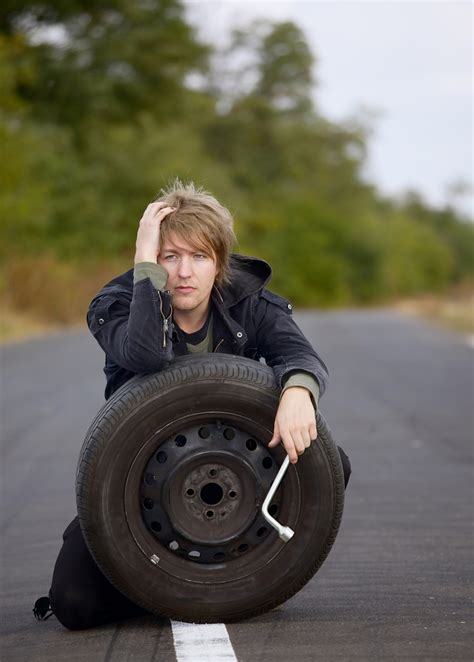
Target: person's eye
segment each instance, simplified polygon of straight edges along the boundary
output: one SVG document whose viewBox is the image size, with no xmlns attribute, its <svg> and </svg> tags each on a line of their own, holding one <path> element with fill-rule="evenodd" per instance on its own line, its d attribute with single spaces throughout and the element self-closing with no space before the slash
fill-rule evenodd
<svg viewBox="0 0 474 662">
<path fill-rule="evenodd" d="M 174 261 L 176 258 L 176 256 L 174 255 L 166 255 L 164 259 L 167 261 Z"/>
<path fill-rule="evenodd" d="M 207 259 L 207 256 L 204 254 L 195 254 L 195 256 L 194 257 L 199 260 Z"/>
</svg>

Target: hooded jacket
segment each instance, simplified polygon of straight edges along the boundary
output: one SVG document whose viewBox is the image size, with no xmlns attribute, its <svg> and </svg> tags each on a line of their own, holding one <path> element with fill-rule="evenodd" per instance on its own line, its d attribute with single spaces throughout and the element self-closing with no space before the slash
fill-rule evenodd
<svg viewBox="0 0 474 662">
<path fill-rule="evenodd" d="M 234 254 L 230 258 L 231 283 L 223 287 L 214 286 L 211 296 L 213 308 L 213 352 L 243 356 L 256 360 L 263 359 L 273 370 L 280 389 L 291 373 L 303 371 L 312 375 L 318 383 L 321 396 L 325 392 L 328 374 L 326 366 L 292 318 L 292 305 L 285 299 L 265 288 L 273 272 L 265 260 Z M 87 315 L 88 326 L 106 355 L 104 371 L 107 381 L 105 392 L 106 398 L 134 375 L 156 372 L 165 368 L 174 358 L 187 353 L 186 343 L 172 319 L 171 291 L 156 289 L 148 276 L 134 284 L 132 268 L 106 284 L 91 302 Z"/>
</svg>

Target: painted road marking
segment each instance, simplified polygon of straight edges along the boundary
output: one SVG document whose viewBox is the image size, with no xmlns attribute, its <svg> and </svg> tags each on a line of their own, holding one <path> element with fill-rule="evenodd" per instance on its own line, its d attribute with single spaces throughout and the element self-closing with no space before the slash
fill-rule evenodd
<svg viewBox="0 0 474 662">
<path fill-rule="evenodd" d="M 172 630 L 175 650 L 177 662 L 199 662 L 203 661 L 210 662 L 228 662 L 232 661 L 237 662 L 237 660 L 225 625 L 221 623 L 217 624 L 198 624 L 188 623 L 171 620 Z"/>
</svg>

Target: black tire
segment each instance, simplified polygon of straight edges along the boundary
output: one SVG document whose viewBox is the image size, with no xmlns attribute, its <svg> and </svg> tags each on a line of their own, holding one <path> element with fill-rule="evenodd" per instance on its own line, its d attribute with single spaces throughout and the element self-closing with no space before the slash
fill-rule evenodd
<svg viewBox="0 0 474 662">
<path fill-rule="evenodd" d="M 295 536 L 285 544 L 263 519 L 259 509 L 285 454 L 281 446 L 271 451 L 267 449 L 280 396 L 271 369 L 261 363 L 236 356 L 206 354 L 180 358 L 160 373 L 133 379 L 115 393 L 99 412 L 88 431 L 79 459 L 76 487 L 78 514 L 85 541 L 102 571 L 119 590 L 147 610 L 179 620 L 195 622 L 228 622 L 260 614 L 282 603 L 301 589 L 321 566 L 335 539 L 343 511 L 344 479 L 338 450 L 321 415 L 317 415 L 318 439 L 287 472 L 272 504 L 276 519 L 295 530 Z"/>
</svg>

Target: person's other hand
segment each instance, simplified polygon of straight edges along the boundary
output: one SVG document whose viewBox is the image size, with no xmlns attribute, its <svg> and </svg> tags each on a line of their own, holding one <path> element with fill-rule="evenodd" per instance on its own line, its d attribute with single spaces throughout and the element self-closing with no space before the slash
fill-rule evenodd
<svg viewBox="0 0 474 662">
<path fill-rule="evenodd" d="M 317 439 L 316 417 L 312 401 L 308 389 L 294 386 L 287 389 L 282 395 L 275 419 L 273 436 L 268 445 L 271 448 L 283 443 L 285 449 L 290 458 L 291 463 L 296 463 L 299 457 L 310 445 L 311 441 Z"/>
<path fill-rule="evenodd" d="M 136 241 L 135 264 L 142 262 L 152 262 L 157 263 L 157 258 L 160 248 L 160 229 L 161 223 L 165 217 L 177 209 L 166 205 L 164 202 L 156 202 L 148 205 L 144 212 L 139 224 Z"/>
</svg>

